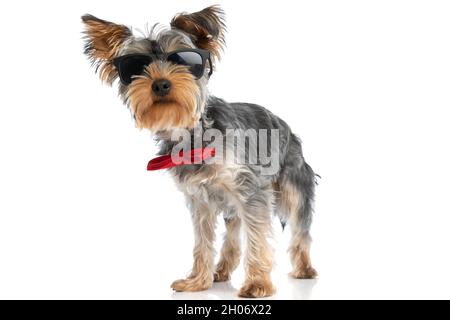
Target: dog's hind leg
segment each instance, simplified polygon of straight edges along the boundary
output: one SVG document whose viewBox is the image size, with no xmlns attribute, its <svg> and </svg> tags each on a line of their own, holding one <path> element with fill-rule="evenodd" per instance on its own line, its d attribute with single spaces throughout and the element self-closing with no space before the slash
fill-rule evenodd
<svg viewBox="0 0 450 320">
<path fill-rule="evenodd" d="M 311 279 L 317 277 L 317 272 L 312 266 L 310 256 L 310 247 L 311 241 L 310 230 L 312 218 L 315 183 L 315 175 L 312 169 L 306 162 L 302 162 L 301 165 L 292 166 L 285 169 L 277 184 L 278 191 L 277 204 L 282 221 L 286 221 L 289 225 L 292 233 L 292 237 L 289 252 L 293 269 L 290 275 L 295 278 L 304 279 Z"/>
</svg>

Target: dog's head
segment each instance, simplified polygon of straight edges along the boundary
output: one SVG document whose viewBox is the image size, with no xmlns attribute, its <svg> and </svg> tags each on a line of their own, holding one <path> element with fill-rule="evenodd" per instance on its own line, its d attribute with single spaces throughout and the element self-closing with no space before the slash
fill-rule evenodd
<svg viewBox="0 0 450 320">
<path fill-rule="evenodd" d="M 119 78 L 119 92 L 126 104 L 128 104 L 138 127 L 149 129 L 154 132 L 181 128 L 192 128 L 197 125 L 206 102 L 208 80 L 212 73 L 215 61 L 219 58 L 224 45 L 224 36 L 225 28 L 223 11 L 216 5 L 191 14 L 182 13 L 175 16 L 170 23 L 170 28 L 163 28 L 156 24 L 147 35 L 138 37 L 126 26 L 99 19 L 91 15 L 83 15 L 82 20 L 85 25 L 85 52 L 103 81 L 111 84 Z"/>
</svg>

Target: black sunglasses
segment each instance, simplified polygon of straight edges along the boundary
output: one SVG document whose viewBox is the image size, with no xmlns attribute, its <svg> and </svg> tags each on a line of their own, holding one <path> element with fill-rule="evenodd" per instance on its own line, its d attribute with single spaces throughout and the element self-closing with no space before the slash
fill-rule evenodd
<svg viewBox="0 0 450 320">
<path fill-rule="evenodd" d="M 212 66 L 211 59 L 209 51 L 198 49 L 184 49 L 167 53 L 157 54 L 130 54 L 118 57 L 113 59 L 113 63 L 117 70 L 122 83 L 125 85 L 129 85 L 133 81 L 135 76 L 142 75 L 146 66 L 147 66 L 156 60 L 168 61 L 177 65 L 187 66 L 190 72 L 199 80 L 203 75 L 206 67 L 206 62 L 209 61 L 210 70 L 208 76 L 210 77 L 213 71 Z"/>
</svg>

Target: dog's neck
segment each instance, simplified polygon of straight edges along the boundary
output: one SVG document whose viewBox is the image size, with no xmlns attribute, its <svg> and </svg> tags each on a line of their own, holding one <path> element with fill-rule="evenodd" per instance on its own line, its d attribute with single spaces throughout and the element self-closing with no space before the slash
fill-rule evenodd
<svg viewBox="0 0 450 320">
<path fill-rule="evenodd" d="M 197 126 L 193 128 L 178 128 L 160 131 L 155 133 L 155 140 L 160 148 L 158 154 L 163 155 L 170 153 L 175 145 L 180 143 L 179 139 L 189 134 L 190 138 L 190 143 L 188 140 L 186 143 L 185 149 L 194 148 L 199 146 L 194 146 L 195 138 L 198 141 L 202 141 L 202 147 L 205 146 L 201 136 L 197 137 L 198 135 L 202 135 L 205 130 L 211 127 L 213 121 L 207 117 L 207 113 L 208 105 L 203 108 L 203 111 L 198 122 Z"/>
</svg>

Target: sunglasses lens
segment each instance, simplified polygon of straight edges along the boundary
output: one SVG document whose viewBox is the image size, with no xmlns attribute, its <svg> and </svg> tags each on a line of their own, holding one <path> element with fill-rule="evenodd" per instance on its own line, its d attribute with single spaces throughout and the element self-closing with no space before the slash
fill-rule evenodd
<svg viewBox="0 0 450 320">
<path fill-rule="evenodd" d="M 145 67 L 151 63 L 152 61 L 151 57 L 147 56 L 133 55 L 135 56 L 129 56 L 122 58 L 118 64 L 119 75 L 121 79 L 124 84 L 128 85 L 134 80 L 133 76 L 141 75 L 143 72 Z"/>
<path fill-rule="evenodd" d="M 174 53 L 168 56 L 167 60 L 175 64 L 179 65 L 183 65 L 188 67 L 190 72 L 197 78 L 201 78 L 203 74 L 203 58 L 199 53 L 186 51 L 187 52 L 180 52 Z"/>
</svg>

